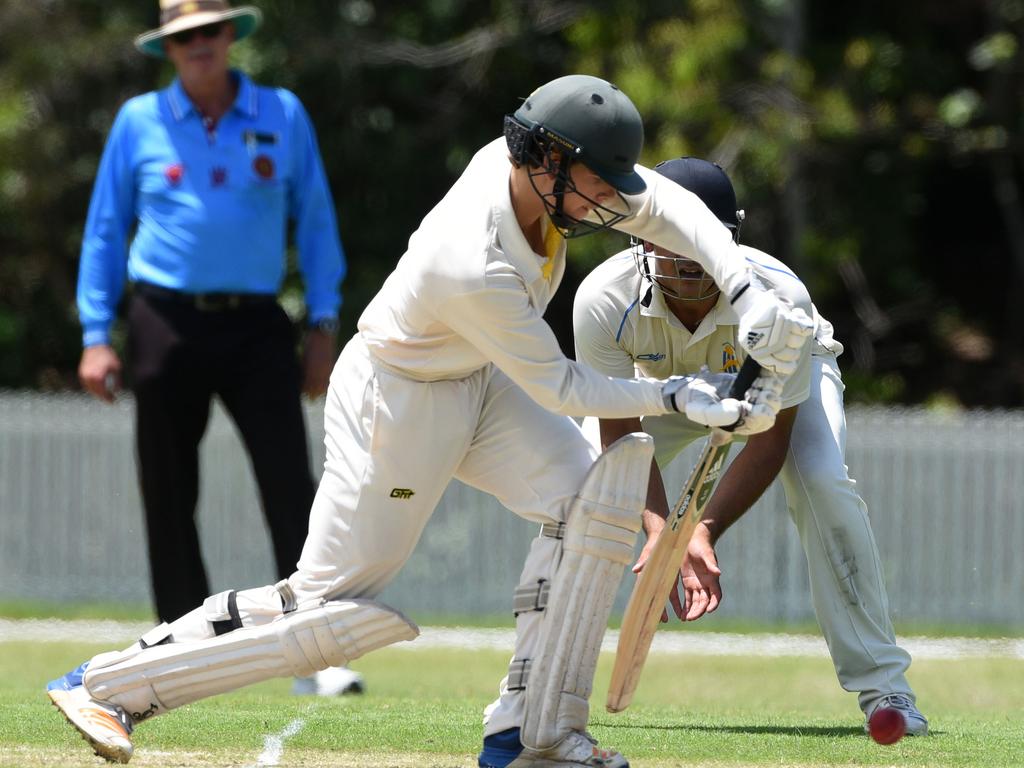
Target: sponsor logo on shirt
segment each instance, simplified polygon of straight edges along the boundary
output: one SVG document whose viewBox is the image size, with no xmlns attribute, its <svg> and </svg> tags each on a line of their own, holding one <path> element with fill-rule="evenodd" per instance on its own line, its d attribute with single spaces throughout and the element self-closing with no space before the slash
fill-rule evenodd
<svg viewBox="0 0 1024 768">
<path fill-rule="evenodd" d="M 411 489 L 399 488 L 394 488 L 390 493 L 391 498 L 407 500 L 413 496 L 415 492 Z"/>
<path fill-rule="evenodd" d="M 667 356 L 663 353 L 657 352 L 653 352 L 651 353 L 645 353 L 637 355 L 635 359 L 639 360 L 654 361 L 658 361 L 662 360 Z"/>
</svg>

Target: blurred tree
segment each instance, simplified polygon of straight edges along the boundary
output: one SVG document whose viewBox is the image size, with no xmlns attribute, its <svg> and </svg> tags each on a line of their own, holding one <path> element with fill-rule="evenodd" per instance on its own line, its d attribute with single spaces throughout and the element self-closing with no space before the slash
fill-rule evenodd
<svg viewBox="0 0 1024 768">
<path fill-rule="evenodd" d="M 0 73 L 0 353 L 0 385 L 60 388 L 74 385 L 79 346 L 73 301 L 78 247 L 92 181 L 105 135 L 121 101 L 139 90 L 148 78 L 144 61 L 131 50 L 131 37 L 145 23 L 134 2 L 76 2 L 0 3 L 0 51 L 4 52 Z"/>
<path fill-rule="evenodd" d="M 937 396 L 970 405 L 1021 405 L 1024 401 L 1019 294 L 1024 267 L 1024 222 L 1020 205 L 1021 85 L 1020 29 L 1024 6 L 1019 0 L 960 0 L 939 5 L 917 1 L 897 6 L 805 4 L 802 0 L 694 0 L 685 4 L 614 2 L 570 28 L 577 68 L 606 74 L 632 96 L 646 119 L 648 162 L 689 153 L 715 159 L 731 173 L 748 216 L 743 239 L 785 260 L 805 278 L 820 309 L 833 320 L 850 353 L 843 359 L 851 399 L 919 402 Z"/>
<path fill-rule="evenodd" d="M 909 4 L 814 4 L 799 0 L 609 0 L 552 4 L 540 0 L 430 0 L 414 5 L 365 0 L 256 0 L 267 17 L 259 34 L 235 47 L 236 62 L 258 80 L 295 89 L 314 118 L 338 207 L 339 224 L 350 262 L 342 320 L 347 330 L 400 256 L 414 227 L 454 180 L 477 148 L 500 134 L 501 118 L 537 85 L 571 70 L 606 76 L 630 94 L 646 119 L 648 163 L 685 153 L 710 157 L 729 169 L 748 215 L 743 238 L 797 268 L 850 351 L 843 361 L 852 399 L 918 402 L 939 398 L 971 405 L 1022 405 L 1024 364 L 1021 290 L 1024 286 L 1024 217 L 1021 210 L 1021 38 L 1024 0 L 910 0 Z M 0 386 L 73 387 L 80 342 L 73 301 L 79 242 L 96 165 L 113 116 L 126 98 L 166 83 L 172 71 L 134 52 L 132 37 L 157 23 L 156 0 L 39 0 L 29 3 L 0 2 L 0 362 Z M 566 281 L 548 315 L 567 351 L 572 351 L 569 316 L 575 283 L 593 264 L 626 244 L 623 237 L 601 235 L 572 243 Z M 301 293 L 293 274 L 285 301 L 300 314 Z"/>
</svg>

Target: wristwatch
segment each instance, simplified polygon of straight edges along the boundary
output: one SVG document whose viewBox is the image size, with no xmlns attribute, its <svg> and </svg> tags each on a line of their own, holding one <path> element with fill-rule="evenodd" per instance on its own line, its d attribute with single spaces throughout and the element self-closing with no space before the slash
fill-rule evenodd
<svg viewBox="0 0 1024 768">
<path fill-rule="evenodd" d="M 337 318 L 333 317 L 324 317 L 313 322 L 310 327 L 323 333 L 330 335 L 337 335 L 339 328 L 339 322 Z"/>
</svg>

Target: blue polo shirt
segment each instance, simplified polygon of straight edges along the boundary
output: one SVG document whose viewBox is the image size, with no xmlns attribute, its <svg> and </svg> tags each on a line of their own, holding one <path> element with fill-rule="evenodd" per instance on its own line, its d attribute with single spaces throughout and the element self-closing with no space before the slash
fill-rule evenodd
<svg viewBox="0 0 1024 768">
<path fill-rule="evenodd" d="M 168 88 L 133 98 L 121 108 L 108 137 L 95 182 L 82 245 L 77 299 L 85 346 L 107 342 L 126 278 L 191 293 L 224 292 L 277 294 L 285 274 L 288 221 L 292 221 L 310 320 L 336 316 L 341 301 L 340 284 L 345 273 L 345 260 L 337 229 L 333 204 L 311 122 L 297 97 L 287 90 L 257 86 L 241 72 L 231 72 L 239 87 L 235 102 L 210 133 L 177 78 Z"/>
</svg>

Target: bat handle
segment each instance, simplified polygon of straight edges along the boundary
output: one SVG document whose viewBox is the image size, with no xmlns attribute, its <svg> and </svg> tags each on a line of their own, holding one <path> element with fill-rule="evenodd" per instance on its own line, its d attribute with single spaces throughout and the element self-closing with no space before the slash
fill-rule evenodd
<svg viewBox="0 0 1024 768">
<path fill-rule="evenodd" d="M 761 367 L 752 356 L 748 356 L 744 361 L 736 377 L 731 386 L 727 397 L 735 399 L 743 399 L 747 391 L 755 380 L 761 374 Z M 724 431 L 730 433 L 736 428 L 737 424 L 720 428 Z"/>
</svg>

